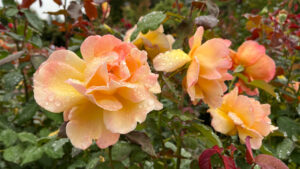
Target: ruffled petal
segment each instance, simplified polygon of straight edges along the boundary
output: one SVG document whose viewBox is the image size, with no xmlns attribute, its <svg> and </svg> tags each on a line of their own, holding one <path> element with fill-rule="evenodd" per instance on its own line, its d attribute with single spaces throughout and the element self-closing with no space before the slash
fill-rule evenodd
<svg viewBox="0 0 300 169">
<path fill-rule="evenodd" d="M 67 136 L 69 137 L 72 144 L 77 148 L 81 149 L 85 149 L 89 147 L 92 143 L 92 141 L 98 139 L 101 135 L 105 129 L 104 123 L 103 122 L 103 118 L 102 109 L 93 104 L 89 102 L 80 105 L 78 105 L 71 110 L 68 117 L 69 121 L 67 124 L 66 129 Z M 105 135 L 101 136 L 105 138 Z"/>
<path fill-rule="evenodd" d="M 83 56 L 84 60 L 89 61 L 93 60 L 95 57 L 99 57 L 108 52 L 112 51 L 114 48 L 122 43 L 121 40 L 120 40 L 112 35 L 106 35 L 102 36 L 96 35 L 94 36 L 89 36 L 89 37 L 85 39 L 80 48 L 82 56 Z"/>
<path fill-rule="evenodd" d="M 115 144 L 119 140 L 120 134 L 116 133 L 113 133 L 106 129 L 104 129 L 101 134 L 99 138 L 97 140 L 96 144 L 97 144 L 99 148 L 104 149 L 110 146 Z"/>
<path fill-rule="evenodd" d="M 211 107 L 216 108 L 221 106 L 222 105 L 222 101 L 223 91 L 222 87 L 218 81 L 216 80 L 208 80 L 203 78 L 199 78 L 197 85 L 199 86 L 203 93 L 204 97 L 203 96 L 203 101 Z"/>
<path fill-rule="evenodd" d="M 211 79 L 218 79 L 222 77 L 220 69 L 224 69 L 226 70 L 230 69 L 232 65 L 231 60 L 229 56 L 229 49 L 227 45 L 223 39 L 212 39 L 207 41 L 203 44 L 204 45 L 199 46 L 194 53 L 195 57 L 197 57 L 201 66 L 199 67 L 201 67 L 199 75 L 204 78 Z"/>
<path fill-rule="evenodd" d="M 244 126 L 239 126 L 237 127 L 238 131 L 240 140 L 242 143 L 245 143 L 245 140 L 247 136 L 250 136 L 251 137 L 250 142 L 252 150 L 253 149 L 259 149 L 261 147 L 263 138 L 258 132 L 252 129 L 250 129 Z"/>
<path fill-rule="evenodd" d="M 187 72 L 187 88 L 189 88 L 197 83 L 199 75 L 200 68 L 200 64 L 197 57 L 195 57 L 189 66 Z"/>
<path fill-rule="evenodd" d="M 207 110 L 209 111 L 212 117 L 212 121 L 211 124 L 215 130 L 224 134 L 229 134 L 229 133 L 233 135 L 236 133 L 232 132 L 233 131 L 235 130 L 235 124 L 233 122 L 226 113 L 218 109 L 211 109 Z"/>
<path fill-rule="evenodd" d="M 112 111 L 116 111 L 122 109 L 123 105 L 122 104 L 115 96 L 111 95 L 107 95 L 102 93 L 98 91 L 95 91 L 90 94 L 87 95 L 90 100 L 97 105 L 105 110 Z"/>
<path fill-rule="evenodd" d="M 153 59 L 153 63 L 154 67 L 157 71 L 171 72 L 181 67 L 190 61 L 191 61 L 191 58 L 185 53 L 182 50 L 178 49 L 176 50 L 168 51 L 168 52 L 160 54 Z"/>
<path fill-rule="evenodd" d="M 65 50 L 60 50 L 52 53 L 47 61 L 44 62 L 35 73 L 33 78 L 34 82 L 34 96 L 37 103 L 44 108 L 49 111 L 54 112 L 61 112 L 70 108 L 86 98 L 82 95 L 74 88 L 66 82 L 69 79 L 75 79 L 80 81 L 84 81 L 84 76 L 82 72 L 85 67 L 85 63 L 77 56 L 73 52 Z"/>
<path fill-rule="evenodd" d="M 115 133 L 118 133 L 125 134 L 135 129 L 137 122 L 143 122 L 146 118 L 146 116 L 150 111 L 155 110 L 160 110 L 162 107 L 162 103 L 158 102 L 154 95 L 149 95 L 151 96 L 147 99 L 139 103 L 134 103 L 128 100 L 123 99 L 121 102 L 125 105 L 121 110 L 115 111 L 108 111 L 104 110 L 104 121 L 107 128 L 111 131 Z"/>
</svg>

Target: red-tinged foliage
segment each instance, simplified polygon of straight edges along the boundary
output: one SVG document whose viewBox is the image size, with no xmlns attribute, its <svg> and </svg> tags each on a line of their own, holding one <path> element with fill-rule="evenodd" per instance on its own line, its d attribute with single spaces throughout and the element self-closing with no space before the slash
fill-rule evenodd
<svg viewBox="0 0 300 169">
<path fill-rule="evenodd" d="M 211 156 L 215 155 L 213 154 L 218 154 L 221 159 L 222 159 L 224 166 L 225 169 L 237 169 L 233 158 L 228 156 L 222 155 L 223 150 L 224 149 L 217 146 L 215 146 L 212 148 L 204 150 L 200 156 L 199 157 L 199 165 L 200 169 L 210 169 L 212 168 L 210 158 L 211 160 Z M 231 153 L 233 154 L 233 152 L 237 149 L 232 145 L 227 149 L 231 149 Z"/>
<path fill-rule="evenodd" d="M 230 156 L 233 160 L 234 156 L 234 152 L 238 149 L 232 144 L 228 147 L 227 148 L 229 151 L 230 149 Z"/>
<path fill-rule="evenodd" d="M 251 147 L 250 141 L 251 137 L 247 136 L 246 139 L 245 143 L 246 145 L 246 160 L 248 164 L 253 164 L 255 160 L 254 159 Z"/>
<path fill-rule="evenodd" d="M 94 2 L 92 1 L 94 0 L 85 0 L 84 3 L 84 7 L 87 15 L 90 20 L 95 20 L 98 16 L 97 8 Z"/>
<path fill-rule="evenodd" d="M 22 8 L 28 8 L 37 0 L 23 0 L 21 5 L 19 6 Z"/>
<path fill-rule="evenodd" d="M 172 8 L 177 8 L 176 2 L 175 1 L 172 5 Z M 179 8 L 181 9 L 183 7 L 183 3 L 178 3 Z"/>
<path fill-rule="evenodd" d="M 261 154 L 255 157 L 255 163 L 259 165 L 261 168 L 262 169 L 288 169 L 288 167 L 280 160 L 270 155 L 262 154 Z"/>
<path fill-rule="evenodd" d="M 60 0 L 53 0 L 56 4 L 61 5 L 62 5 L 62 1 Z"/>
<path fill-rule="evenodd" d="M 193 7 L 200 9 L 205 9 L 206 5 L 204 2 L 193 1 L 192 4 Z"/>
</svg>

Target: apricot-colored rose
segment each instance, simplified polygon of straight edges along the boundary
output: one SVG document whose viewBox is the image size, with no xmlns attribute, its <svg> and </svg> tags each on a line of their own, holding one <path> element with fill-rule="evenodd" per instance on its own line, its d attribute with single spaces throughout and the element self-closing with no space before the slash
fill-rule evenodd
<svg viewBox="0 0 300 169">
<path fill-rule="evenodd" d="M 238 133 L 241 142 L 244 143 L 247 136 L 251 136 L 251 147 L 254 149 L 259 149 L 262 143 L 262 139 L 266 136 L 271 132 L 277 128 L 271 125 L 271 121 L 268 116 L 270 115 L 270 104 L 261 104 L 254 99 L 242 95 L 238 95 L 238 90 L 236 87 L 234 90 L 227 94 L 223 98 L 223 102 L 221 106 L 217 108 L 210 108 L 209 111 L 212 117 L 212 125 L 215 130 L 224 134 L 231 135 L 236 135 Z"/>
<path fill-rule="evenodd" d="M 162 24 L 157 30 L 147 32 L 146 34 L 139 33 L 139 35 L 131 42 L 135 45 L 140 49 L 144 49 L 147 51 L 148 55 L 148 57 L 152 59 L 154 57 L 160 53 L 168 51 L 172 49 L 172 45 L 174 42 L 175 41 L 172 35 L 165 35 L 164 32 Z M 130 38 L 133 32 L 136 28 L 136 24 L 135 26 L 127 31 L 125 35 L 124 39 L 126 42 L 130 42 Z"/>
<path fill-rule="evenodd" d="M 157 100 L 153 93 L 160 93 L 160 87 L 157 81 L 158 75 L 151 73 L 147 60 L 146 52 L 138 50 L 135 46 L 129 43 L 125 43 L 111 35 L 103 36 L 91 36 L 86 39 L 81 46 L 81 53 L 84 59 L 80 59 L 76 54 L 71 51 L 65 50 L 59 50 L 52 53 L 46 62 L 43 63 L 34 75 L 34 96 L 38 104 L 47 110 L 54 112 L 64 112 L 64 120 L 68 122 L 66 128 L 66 132 L 73 145 L 78 148 L 85 149 L 91 145 L 93 140 L 97 140 L 97 145 L 101 148 L 105 148 L 117 142 L 120 134 L 125 134 L 135 129 L 137 122 L 141 123 L 145 120 L 147 113 L 153 110 L 158 110 L 162 108 L 162 104 Z"/>
<path fill-rule="evenodd" d="M 231 59 L 229 55 L 229 51 L 230 41 L 222 39 L 216 38 L 209 40 L 202 44 L 202 38 L 204 30 L 203 27 L 199 27 L 196 32 L 194 36 L 190 39 L 189 43 L 191 49 L 188 55 L 179 49 L 168 52 L 161 54 L 154 58 L 153 62 L 155 70 L 169 72 L 176 70 L 185 64 L 191 61 L 187 73 L 186 77 L 184 81 L 184 85 L 192 101 L 196 103 L 202 98 L 204 102 L 213 107 L 217 107 L 221 105 L 223 93 L 228 89 L 224 83 L 225 80 L 229 80 L 233 77 L 226 71 L 232 67 Z"/>
<path fill-rule="evenodd" d="M 230 55 L 231 55 L 233 62 L 233 68 L 235 68 L 239 65 L 242 65 L 244 67 L 244 71 L 242 73 L 246 76 L 247 76 L 249 81 L 258 80 L 263 80 L 266 82 L 268 82 L 272 80 L 275 74 L 276 69 L 275 67 L 275 63 L 267 54 L 266 56 L 265 47 L 263 46 L 258 44 L 257 42 L 248 40 L 250 41 L 246 41 L 238 48 L 237 52 L 233 51 L 232 50 Z M 245 85 L 240 79 L 237 85 L 240 90 L 240 92 L 244 91 L 249 95 L 255 95 L 259 94 L 257 89 L 252 90 Z"/>
</svg>

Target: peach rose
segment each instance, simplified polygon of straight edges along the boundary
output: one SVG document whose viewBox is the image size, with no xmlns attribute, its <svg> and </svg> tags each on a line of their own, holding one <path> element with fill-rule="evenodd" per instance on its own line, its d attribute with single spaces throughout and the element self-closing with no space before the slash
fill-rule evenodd
<svg viewBox="0 0 300 169">
<path fill-rule="evenodd" d="M 258 80 L 262 80 L 266 82 L 268 82 L 272 80 L 275 74 L 275 62 L 267 55 L 266 54 L 265 47 L 261 45 L 254 41 L 246 41 L 238 48 L 237 52 L 233 51 L 232 50 L 230 55 L 231 55 L 233 62 L 233 68 L 238 67 L 236 66 L 241 65 L 244 67 L 244 71 L 242 73 L 246 76 L 247 76 L 249 81 Z M 240 92 L 244 91 L 249 95 L 258 95 L 258 89 L 256 89 L 252 90 L 245 85 L 240 79 L 237 85 L 240 90 Z"/>
<path fill-rule="evenodd" d="M 236 87 L 234 90 L 227 94 L 223 98 L 223 102 L 221 106 L 217 108 L 210 108 L 209 111 L 212 117 L 212 125 L 215 130 L 224 134 L 231 135 L 236 135 L 237 132 L 242 143 L 245 143 L 246 136 L 250 136 L 251 138 L 250 142 L 253 149 L 259 149 L 261 146 L 263 138 L 264 137 L 277 128 L 271 125 L 271 121 L 268 116 L 270 115 L 270 104 L 261 104 L 254 99 L 242 95 L 238 95 L 238 90 Z"/>
<path fill-rule="evenodd" d="M 162 24 L 157 30 L 151 31 L 145 34 L 139 33 L 139 35 L 131 42 L 135 45 L 140 49 L 144 49 L 147 51 L 148 55 L 151 59 L 160 53 L 168 51 L 172 49 L 172 45 L 174 42 L 175 41 L 172 35 L 165 35 L 164 32 Z M 126 42 L 130 42 L 130 38 L 133 32 L 136 28 L 136 24 L 135 26 L 127 31 L 125 35 L 124 39 Z"/>
<path fill-rule="evenodd" d="M 184 85 L 192 101 L 196 103 L 201 99 L 210 106 L 215 107 L 219 107 L 222 103 L 222 99 L 223 93 L 228 89 L 223 81 L 232 79 L 232 77 L 227 71 L 232 67 L 231 59 L 229 55 L 229 47 L 231 43 L 230 41 L 218 38 L 211 39 L 202 44 L 202 38 L 204 30 L 203 27 L 199 27 L 192 38 L 190 38 L 189 43 L 191 49 L 188 55 L 179 49 L 164 53 L 157 56 L 153 61 L 155 69 L 159 71 L 171 72 L 179 68 L 185 64 L 191 61 L 187 73 L 186 77 L 184 81 Z"/>
<path fill-rule="evenodd" d="M 39 68 L 34 75 L 34 96 L 37 103 L 42 107 L 51 112 L 64 112 L 64 120 L 68 122 L 66 128 L 66 132 L 72 143 L 76 148 L 85 149 L 91 145 L 93 140 L 96 140 L 97 145 L 101 148 L 105 148 L 116 143 L 119 139 L 119 135 L 127 133 L 135 129 L 137 122 L 142 123 L 150 111 L 162 109 L 162 104 L 155 98 L 154 93 L 160 93 L 160 87 L 157 81 L 158 75 L 151 73 L 147 60 L 147 56 L 146 52 L 138 50 L 135 46 L 129 43 L 125 43 L 111 35 L 103 36 L 91 36 L 87 37 L 81 46 L 81 52 L 83 59 L 79 58 L 76 54 L 71 51 L 65 50 L 59 50 L 52 53 L 48 59 Z"/>
</svg>

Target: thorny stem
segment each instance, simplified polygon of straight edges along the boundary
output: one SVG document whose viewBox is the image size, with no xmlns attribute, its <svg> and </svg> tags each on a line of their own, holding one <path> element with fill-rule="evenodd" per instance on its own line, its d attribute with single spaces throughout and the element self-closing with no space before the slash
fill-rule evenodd
<svg viewBox="0 0 300 169">
<path fill-rule="evenodd" d="M 114 169 L 114 166 L 112 160 L 112 146 L 110 146 L 109 149 L 109 158 L 110 164 L 112 169 Z"/>
</svg>

